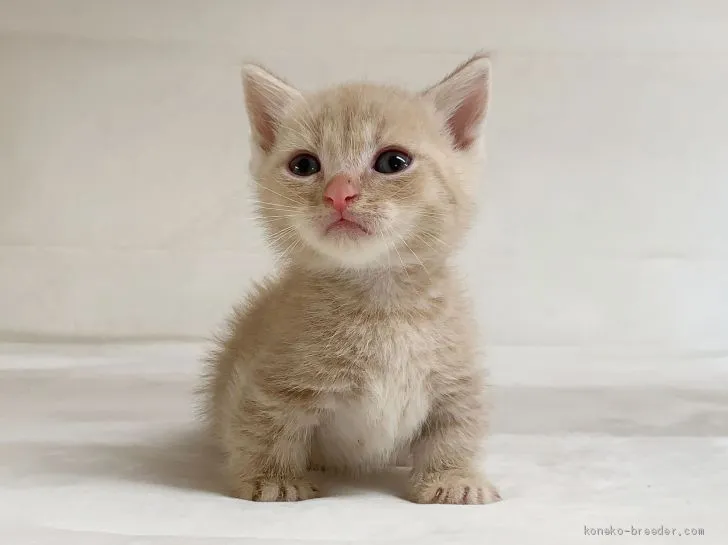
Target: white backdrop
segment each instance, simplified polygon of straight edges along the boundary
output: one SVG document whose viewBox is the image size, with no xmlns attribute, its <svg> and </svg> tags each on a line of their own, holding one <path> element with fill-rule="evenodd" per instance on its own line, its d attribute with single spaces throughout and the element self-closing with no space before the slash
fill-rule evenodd
<svg viewBox="0 0 728 545">
<path fill-rule="evenodd" d="M 494 53 L 494 96 L 487 130 L 490 160 L 480 194 L 481 217 L 462 259 L 477 301 L 485 337 L 495 354 L 534 352 L 533 367 L 570 357 L 577 372 L 614 369 L 614 377 L 660 367 L 666 375 L 690 365 L 726 377 L 728 339 L 728 8 L 723 1 L 513 1 L 423 0 L 348 2 L 153 0 L 100 1 L 0 0 L 0 337 L 12 340 L 198 339 L 211 332 L 250 283 L 270 269 L 271 261 L 250 215 L 246 124 L 238 69 L 244 59 L 259 60 L 303 88 L 354 78 L 389 81 L 417 88 L 434 81 L 478 48 Z"/>
</svg>

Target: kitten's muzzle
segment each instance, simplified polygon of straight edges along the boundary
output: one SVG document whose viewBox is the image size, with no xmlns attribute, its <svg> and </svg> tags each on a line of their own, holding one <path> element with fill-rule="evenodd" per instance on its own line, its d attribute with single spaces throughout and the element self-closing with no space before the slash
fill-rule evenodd
<svg viewBox="0 0 728 545">
<path fill-rule="evenodd" d="M 347 174 L 336 174 L 329 182 L 324 190 L 323 199 L 324 203 L 332 208 L 341 214 L 359 197 L 359 188 Z"/>
</svg>

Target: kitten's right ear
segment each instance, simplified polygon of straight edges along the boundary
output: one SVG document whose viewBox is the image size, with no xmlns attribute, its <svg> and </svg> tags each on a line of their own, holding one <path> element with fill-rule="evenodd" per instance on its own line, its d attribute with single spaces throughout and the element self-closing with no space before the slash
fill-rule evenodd
<svg viewBox="0 0 728 545">
<path fill-rule="evenodd" d="M 300 92 L 260 66 L 252 64 L 246 64 L 243 68 L 242 73 L 245 102 L 251 128 L 256 144 L 265 152 L 269 151 L 273 145 L 280 122 L 286 108 L 297 98 L 301 96 Z"/>
<path fill-rule="evenodd" d="M 448 128 L 454 141 L 455 146 L 460 149 L 470 148 L 480 135 L 480 129 L 486 117 L 488 106 L 490 90 L 490 61 L 486 54 L 481 53 L 474 56 L 459 66 L 439 83 L 425 91 L 424 95 L 432 99 L 437 109 L 443 113 L 446 119 Z"/>
</svg>

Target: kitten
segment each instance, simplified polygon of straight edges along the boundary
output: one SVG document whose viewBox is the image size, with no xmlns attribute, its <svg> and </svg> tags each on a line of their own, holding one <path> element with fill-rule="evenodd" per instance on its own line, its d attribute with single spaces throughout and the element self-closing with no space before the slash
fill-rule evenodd
<svg viewBox="0 0 728 545">
<path fill-rule="evenodd" d="M 367 84 L 348 84 L 305 95 L 257 65 L 243 68 L 245 100 L 252 131 L 252 173 L 257 184 L 257 203 L 264 228 L 282 261 L 281 274 L 258 287 L 235 313 L 228 332 L 209 359 L 206 387 L 206 414 L 225 457 L 224 469 L 231 494 L 253 501 L 294 501 L 316 497 L 319 492 L 307 478 L 307 469 L 319 467 L 356 472 L 379 470 L 411 454 L 410 499 L 420 503 L 483 504 L 501 499 L 478 467 L 487 422 L 483 370 L 476 360 L 476 332 L 469 301 L 448 262 L 471 223 L 475 199 L 472 184 L 481 153 L 481 129 L 488 105 L 490 64 L 486 56 L 475 56 L 433 87 L 417 94 L 397 88 Z"/>
</svg>

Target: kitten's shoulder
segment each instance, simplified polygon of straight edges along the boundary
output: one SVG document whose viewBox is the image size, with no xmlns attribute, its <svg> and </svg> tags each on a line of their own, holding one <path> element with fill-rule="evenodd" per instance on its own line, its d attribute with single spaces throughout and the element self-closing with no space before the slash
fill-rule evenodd
<svg viewBox="0 0 728 545">
<path fill-rule="evenodd" d="M 271 308 L 278 305 L 290 286 L 295 280 L 290 271 L 281 271 L 270 275 L 260 280 L 253 281 L 244 298 L 234 308 L 232 314 L 228 320 L 228 324 L 234 328 L 240 327 L 244 322 L 258 323 Z"/>
<path fill-rule="evenodd" d="M 275 314 L 287 278 L 286 274 L 273 274 L 261 280 L 253 282 L 243 300 L 235 306 L 222 327 L 214 335 L 208 352 L 204 360 L 202 385 L 198 393 L 202 396 L 204 405 L 202 412 L 204 418 L 214 420 L 221 401 L 223 399 L 234 369 L 247 360 L 244 356 L 254 350 L 266 328 L 266 321 Z"/>
</svg>

